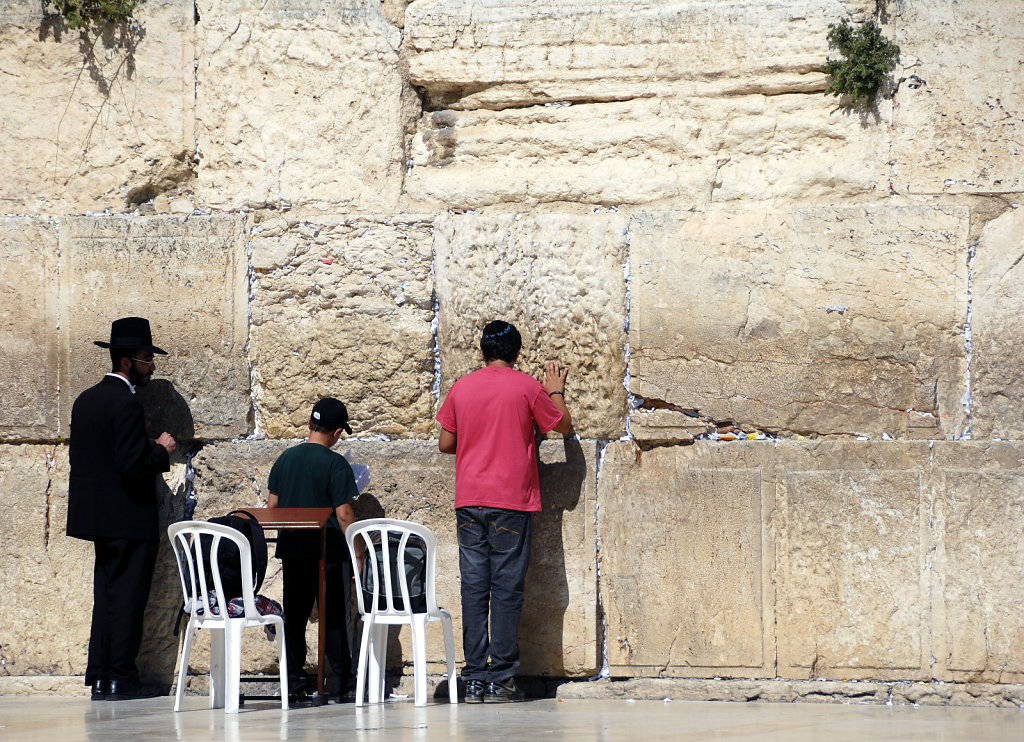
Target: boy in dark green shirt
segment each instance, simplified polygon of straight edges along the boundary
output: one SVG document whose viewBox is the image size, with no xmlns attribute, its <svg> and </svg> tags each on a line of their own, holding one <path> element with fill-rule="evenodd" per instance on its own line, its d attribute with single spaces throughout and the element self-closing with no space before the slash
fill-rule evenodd
<svg viewBox="0 0 1024 742">
<path fill-rule="evenodd" d="M 343 456 L 331 450 L 344 432 L 351 433 L 347 411 L 343 403 L 333 398 L 323 398 L 314 406 L 309 422 L 310 433 L 307 441 L 282 453 L 272 467 L 268 480 L 268 507 L 332 507 L 334 511 L 327 522 L 327 549 L 325 567 L 325 592 L 326 656 L 335 676 L 331 686 L 331 697 L 339 703 L 352 682 L 351 660 L 346 623 L 348 608 L 344 588 L 351 581 L 352 569 L 342 532 L 356 519 L 351 502 L 359 495 L 352 468 Z M 283 533 L 278 542 L 277 555 L 282 561 L 285 634 L 290 688 L 297 696 L 305 686 L 306 628 L 319 588 L 319 540 L 315 534 Z"/>
</svg>

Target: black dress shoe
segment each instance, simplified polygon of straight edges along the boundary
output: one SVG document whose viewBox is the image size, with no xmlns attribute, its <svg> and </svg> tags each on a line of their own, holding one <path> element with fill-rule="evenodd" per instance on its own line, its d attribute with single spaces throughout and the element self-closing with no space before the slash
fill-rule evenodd
<svg viewBox="0 0 1024 742">
<path fill-rule="evenodd" d="M 106 695 L 106 700 L 111 701 L 127 700 L 156 697 L 158 694 L 154 689 L 133 681 L 117 680 L 113 680 L 109 682 Z"/>
<path fill-rule="evenodd" d="M 107 682 L 101 679 L 97 679 L 91 686 L 91 699 L 94 701 L 106 700 L 107 690 Z"/>
</svg>

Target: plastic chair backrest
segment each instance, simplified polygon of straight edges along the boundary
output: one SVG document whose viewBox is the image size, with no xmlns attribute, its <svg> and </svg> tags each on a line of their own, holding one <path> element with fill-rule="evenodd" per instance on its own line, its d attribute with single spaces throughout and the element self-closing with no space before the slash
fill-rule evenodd
<svg viewBox="0 0 1024 742">
<path fill-rule="evenodd" d="M 372 570 L 373 600 L 367 601 L 363 593 L 361 576 L 356 591 L 359 613 L 410 617 L 415 612 L 424 612 L 429 615 L 436 615 L 438 611 L 435 594 L 436 537 L 428 527 L 408 521 L 384 518 L 361 520 L 349 526 L 345 533 L 353 564 L 358 564 L 357 558 L 362 548 L 362 571 Z M 425 573 L 424 578 L 426 611 L 414 611 L 407 574 L 407 549 L 411 537 L 421 539 L 425 550 Z M 400 590 L 396 596 L 393 587 L 397 585 Z M 392 536 L 397 536 L 397 544 L 393 543 Z"/>
<path fill-rule="evenodd" d="M 184 521 L 169 526 L 168 531 L 174 551 L 185 604 L 190 614 L 207 620 L 228 619 L 228 601 L 235 596 L 225 595 L 221 578 L 218 557 L 221 541 L 226 539 L 232 542 L 238 550 L 240 560 L 245 618 L 255 618 L 260 616 L 254 602 L 253 579 L 250 545 L 245 536 L 233 528 L 203 521 Z M 216 591 L 218 616 L 210 610 L 210 591 Z M 207 554 L 200 548 L 202 535 L 210 537 L 212 542 Z M 206 577 L 207 571 L 212 575 L 214 585 L 208 584 Z M 210 562 L 208 570 L 205 561 L 208 555 Z"/>
</svg>

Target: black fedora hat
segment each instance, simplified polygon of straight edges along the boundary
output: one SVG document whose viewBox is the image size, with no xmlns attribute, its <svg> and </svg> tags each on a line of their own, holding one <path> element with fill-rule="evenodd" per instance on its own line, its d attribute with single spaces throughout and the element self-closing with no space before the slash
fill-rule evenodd
<svg viewBox="0 0 1024 742">
<path fill-rule="evenodd" d="M 95 345 L 105 348 L 122 349 L 148 350 L 156 354 L 167 355 L 165 351 L 153 345 L 149 321 L 145 318 L 135 317 L 125 317 L 112 322 L 109 342 L 99 341 L 94 341 Z"/>
</svg>

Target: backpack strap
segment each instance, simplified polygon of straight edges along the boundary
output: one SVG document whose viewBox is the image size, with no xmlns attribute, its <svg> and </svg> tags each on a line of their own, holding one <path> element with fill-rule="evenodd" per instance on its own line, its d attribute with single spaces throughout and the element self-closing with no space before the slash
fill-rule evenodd
<svg viewBox="0 0 1024 742">
<path fill-rule="evenodd" d="M 268 552 L 265 534 L 261 525 L 253 514 L 244 509 L 237 509 L 230 512 L 228 516 L 236 516 L 245 523 L 245 528 L 239 528 L 248 538 L 250 545 L 255 583 L 254 593 L 258 592 L 264 581 L 268 565 Z"/>
</svg>

